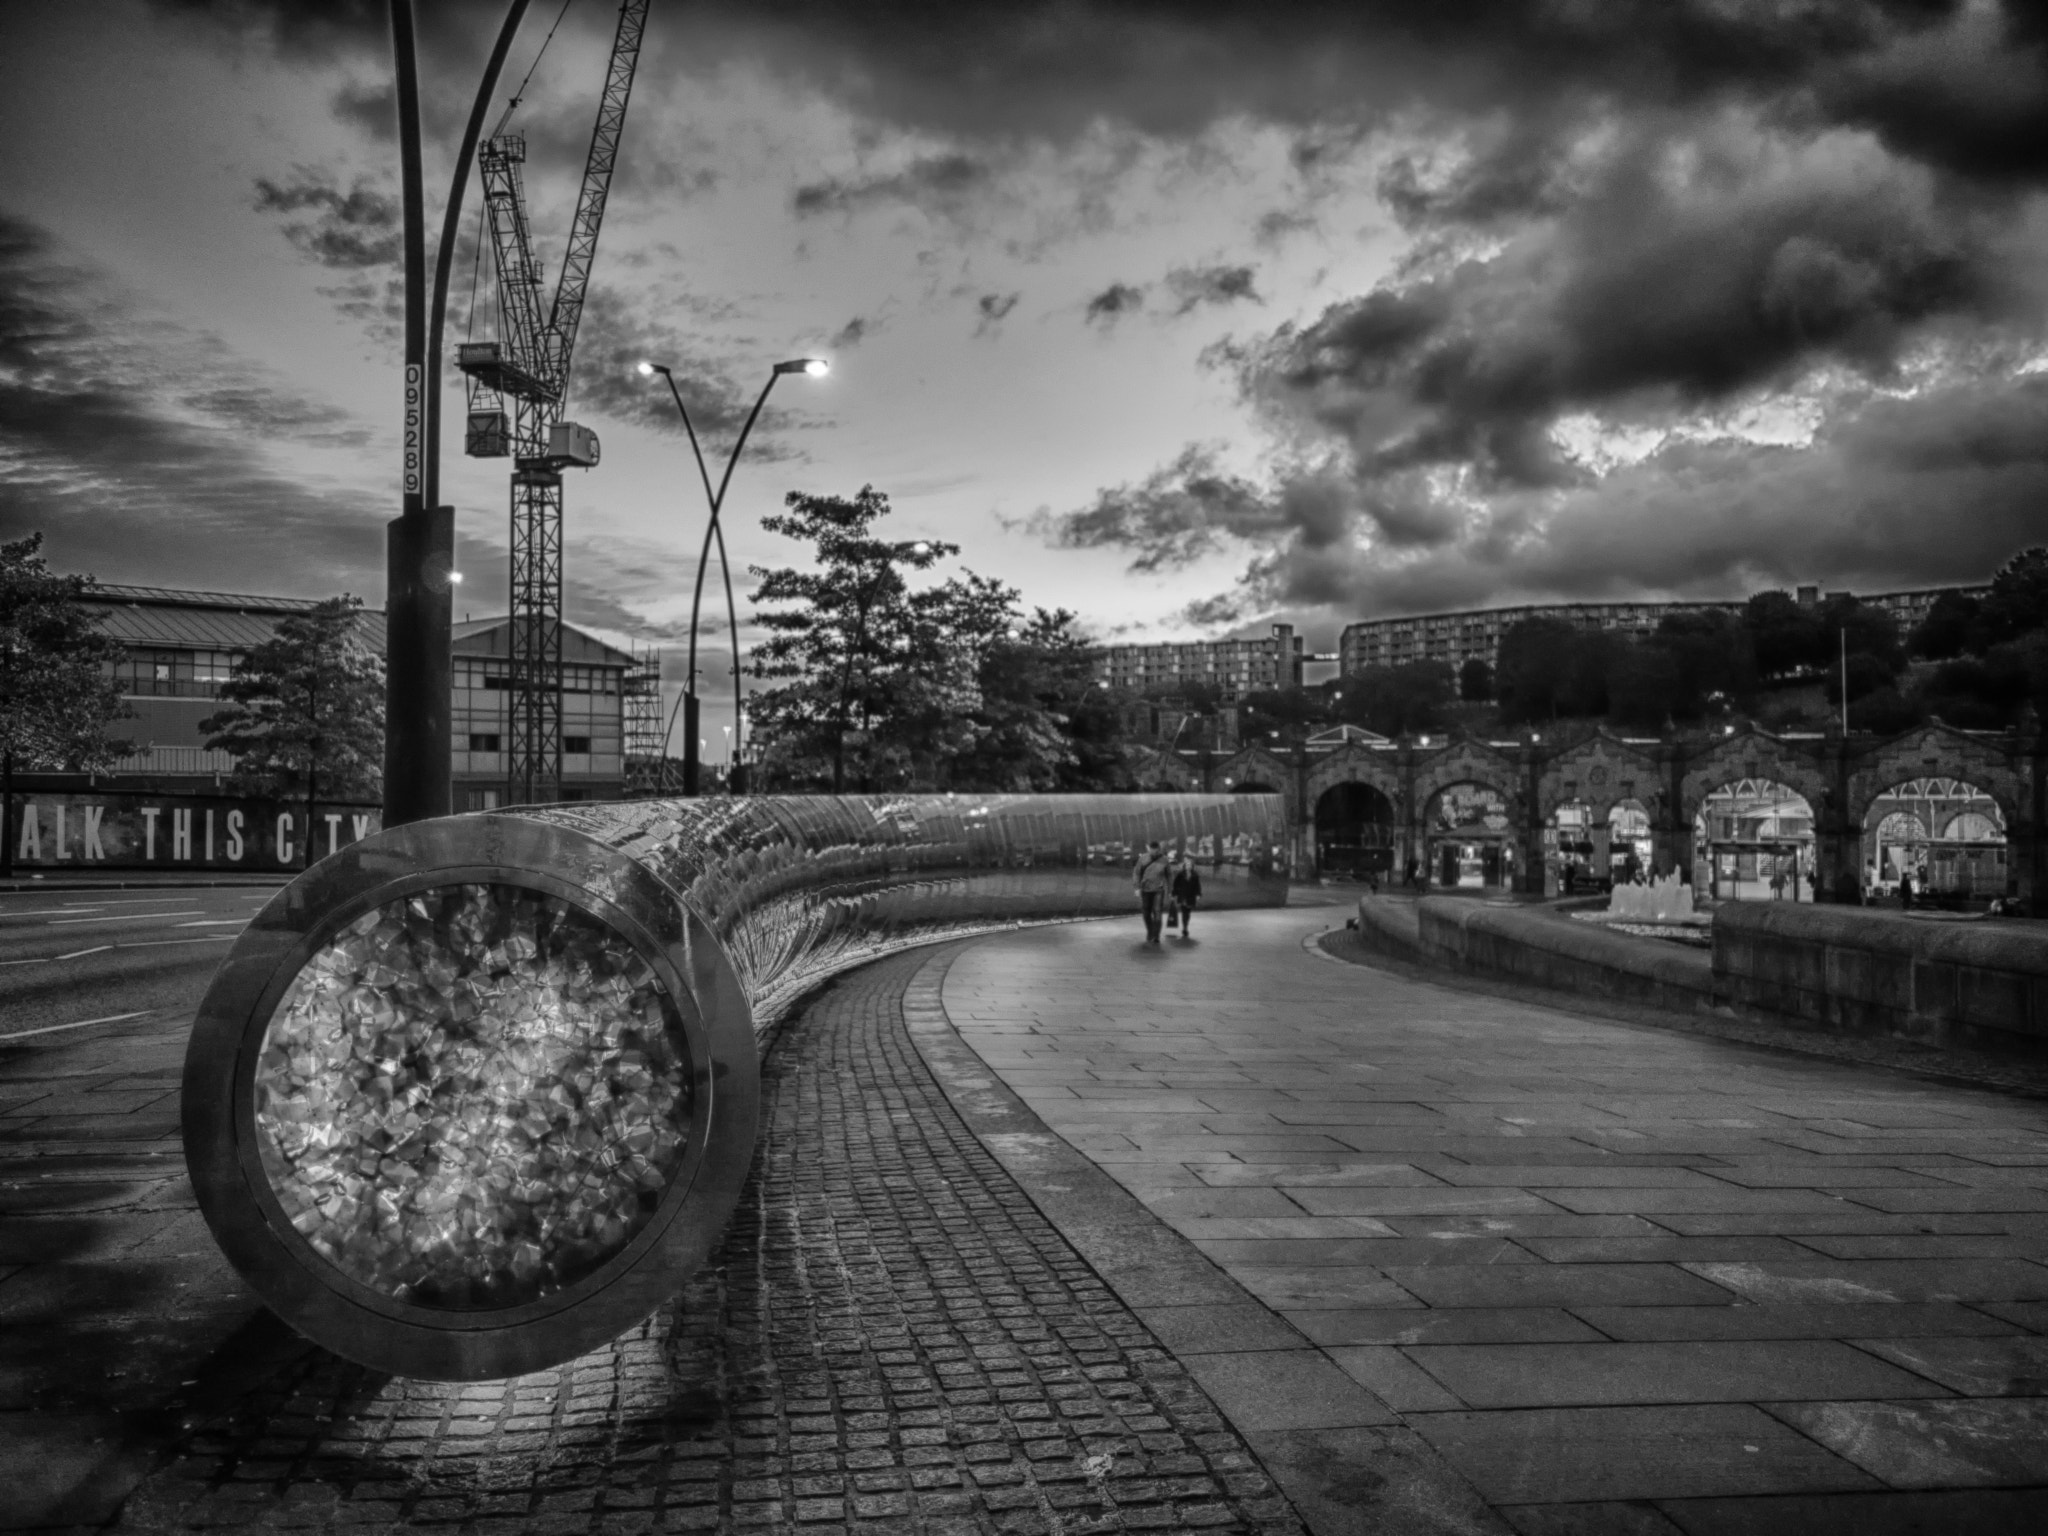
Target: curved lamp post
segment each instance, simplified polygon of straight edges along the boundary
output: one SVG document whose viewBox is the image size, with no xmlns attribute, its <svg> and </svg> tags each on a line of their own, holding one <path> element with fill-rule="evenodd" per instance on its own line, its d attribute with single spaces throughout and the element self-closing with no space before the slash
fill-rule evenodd
<svg viewBox="0 0 2048 1536">
<path fill-rule="evenodd" d="M 829 363 L 817 358 L 799 358 L 774 365 L 739 434 L 715 491 L 693 424 L 669 367 L 649 361 L 638 364 L 642 376 L 660 375 L 668 386 L 692 448 L 711 510 L 698 561 L 691 609 L 686 688 L 678 704 L 683 708 L 686 743 L 683 792 L 686 797 L 699 794 L 699 722 L 696 690 L 698 627 L 705 573 L 714 540 L 718 548 L 727 602 L 733 666 L 736 731 L 743 720 L 743 693 L 737 618 L 720 519 L 724 497 L 740 455 L 775 383 L 787 373 L 819 378 L 829 372 Z M 744 788 L 740 759 L 744 742 L 736 736 L 727 787 L 734 793 Z M 668 732 L 674 728 L 673 707 Z M 665 731 L 664 758 L 668 736 Z"/>
</svg>

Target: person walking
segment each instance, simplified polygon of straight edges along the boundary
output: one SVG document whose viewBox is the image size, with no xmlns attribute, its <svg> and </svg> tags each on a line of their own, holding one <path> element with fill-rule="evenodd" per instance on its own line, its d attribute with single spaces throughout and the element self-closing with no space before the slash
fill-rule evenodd
<svg viewBox="0 0 2048 1536">
<path fill-rule="evenodd" d="M 1134 881 L 1139 898 L 1146 931 L 1146 943 L 1157 945 L 1160 941 L 1163 914 L 1170 880 L 1168 863 L 1157 840 L 1150 843 L 1135 872 Z"/>
<path fill-rule="evenodd" d="M 1192 859 L 1176 861 L 1170 885 L 1170 898 L 1177 918 L 1181 939 L 1187 940 L 1191 914 L 1202 893 L 1202 881 Z"/>
</svg>

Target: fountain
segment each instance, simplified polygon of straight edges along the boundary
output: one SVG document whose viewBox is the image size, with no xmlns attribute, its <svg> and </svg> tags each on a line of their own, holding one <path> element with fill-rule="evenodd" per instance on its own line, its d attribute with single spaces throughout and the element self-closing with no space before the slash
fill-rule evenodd
<svg viewBox="0 0 2048 1536">
<path fill-rule="evenodd" d="M 1675 870 L 1646 884 L 1626 883 L 1613 886 L 1607 911 L 1608 918 L 1644 922 L 1673 923 L 1695 921 L 1692 887 L 1682 881 Z"/>
</svg>

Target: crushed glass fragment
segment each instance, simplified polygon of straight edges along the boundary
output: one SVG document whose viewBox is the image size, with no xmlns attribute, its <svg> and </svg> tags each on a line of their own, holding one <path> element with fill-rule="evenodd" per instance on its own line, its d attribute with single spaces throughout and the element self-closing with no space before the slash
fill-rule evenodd
<svg viewBox="0 0 2048 1536">
<path fill-rule="evenodd" d="M 267 1029 L 255 1080 L 259 1152 L 272 1189 L 295 1231 L 344 1274 L 395 1299 L 443 1309 L 500 1308 L 532 1301 L 588 1275 L 630 1242 L 654 1212 L 681 1160 L 692 1112 L 690 1075 L 675 1005 L 634 947 L 588 912 L 546 893 L 506 885 L 462 884 L 435 888 L 370 911 L 340 931 L 296 976 Z"/>
</svg>

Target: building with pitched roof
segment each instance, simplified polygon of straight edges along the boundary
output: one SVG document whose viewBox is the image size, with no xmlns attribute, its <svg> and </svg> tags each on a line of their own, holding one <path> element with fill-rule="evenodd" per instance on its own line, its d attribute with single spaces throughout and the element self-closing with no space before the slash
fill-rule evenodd
<svg viewBox="0 0 2048 1536">
<path fill-rule="evenodd" d="M 84 606 L 100 615 L 103 629 L 126 648 L 115 673 L 134 716 L 117 728 L 142 747 L 99 778 L 116 789 L 124 784 L 195 793 L 217 787 L 235 766 L 229 754 L 207 748 L 199 723 L 219 709 L 220 688 L 246 653 L 271 638 L 281 619 L 317 607 L 315 600 L 102 584 L 91 591 Z M 624 792 L 627 700 L 652 685 L 644 660 L 564 624 L 563 647 L 563 799 L 614 799 Z M 460 812 L 507 804 L 506 716 L 509 618 L 469 620 L 454 626 L 451 710 L 454 808 Z M 367 607 L 359 615 L 365 639 L 381 653 L 385 645 L 385 615 Z"/>
</svg>

